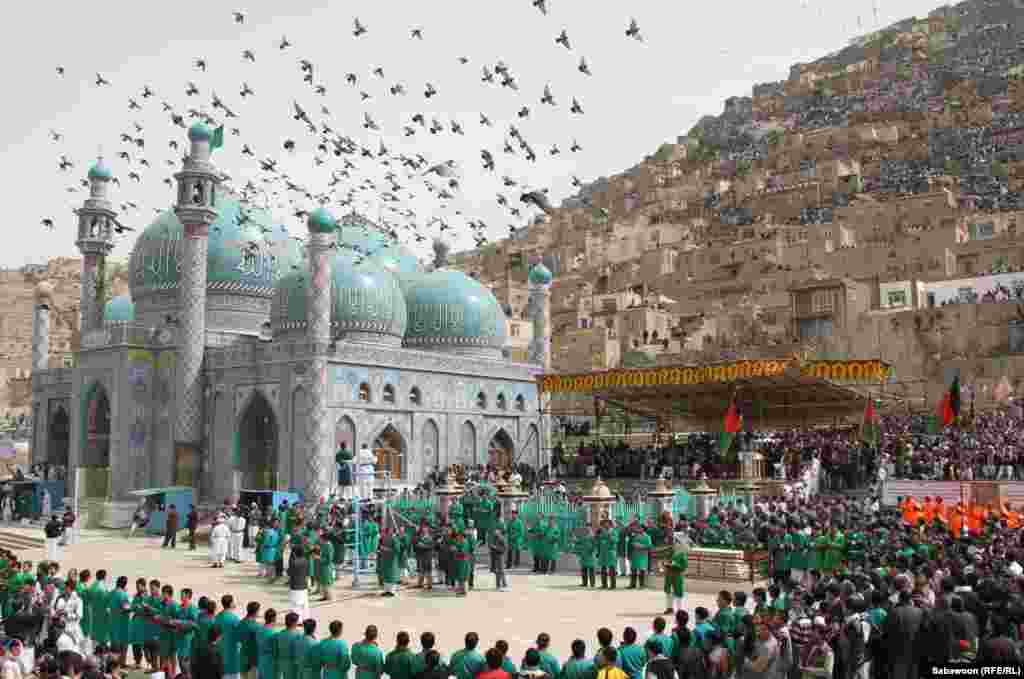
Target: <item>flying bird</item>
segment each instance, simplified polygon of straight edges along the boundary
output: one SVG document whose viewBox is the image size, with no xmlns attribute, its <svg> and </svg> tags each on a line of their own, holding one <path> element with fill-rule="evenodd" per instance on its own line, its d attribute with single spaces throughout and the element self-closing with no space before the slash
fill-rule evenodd
<svg viewBox="0 0 1024 679">
<path fill-rule="evenodd" d="M 279 49 L 282 50 L 286 49 L 292 46 L 292 43 L 289 42 L 286 36 L 283 36 L 279 44 Z"/>
<path fill-rule="evenodd" d="M 538 9 L 542 15 L 546 16 L 548 12 L 548 8 L 547 4 L 548 0 L 532 0 L 532 6 Z"/>
<path fill-rule="evenodd" d="M 197 58 L 194 63 L 195 67 L 201 71 L 206 72 L 207 67 L 207 63 L 205 59 L 201 58 Z"/>
<path fill-rule="evenodd" d="M 255 58 L 253 50 L 245 49 L 242 54 L 243 60 L 246 60 L 250 62 L 255 62 Z"/>
<path fill-rule="evenodd" d="M 578 66 L 578 71 L 583 74 L 588 75 L 593 75 L 585 58 L 586 57 L 581 57 L 580 62 Z"/>
<path fill-rule="evenodd" d="M 480 124 L 484 126 L 491 127 L 492 123 L 486 115 L 480 112 Z"/>
<path fill-rule="evenodd" d="M 97 71 L 96 78 L 95 82 L 96 86 L 110 85 L 110 82 L 104 78 Z"/>
<path fill-rule="evenodd" d="M 242 88 L 240 91 L 240 96 L 243 98 L 250 95 L 254 95 L 254 92 L 247 83 L 243 82 L 242 84 Z"/>
<path fill-rule="evenodd" d="M 552 93 L 549 85 L 545 85 L 543 93 L 541 100 L 540 100 L 542 104 L 549 104 L 555 107 L 556 103 Z"/>
<path fill-rule="evenodd" d="M 572 105 L 570 109 L 571 113 L 578 114 L 583 114 L 584 112 L 581 106 L 576 98 L 572 98 Z"/>
<path fill-rule="evenodd" d="M 566 30 L 562 29 L 559 35 L 555 40 L 555 43 L 563 45 L 566 49 L 571 50 L 570 41 Z"/>
<path fill-rule="evenodd" d="M 517 116 L 522 119 L 524 119 L 528 117 L 530 113 L 529 107 L 524 106 L 517 112 Z"/>
<path fill-rule="evenodd" d="M 186 95 L 189 96 L 197 95 L 199 92 L 197 86 L 191 81 L 187 83 L 186 91 Z"/>
<path fill-rule="evenodd" d="M 424 96 L 429 99 L 430 98 L 437 94 L 437 90 L 435 88 L 432 84 L 428 82 L 425 87 Z"/>
<path fill-rule="evenodd" d="M 401 83 L 397 83 L 389 89 L 390 93 L 395 96 L 405 95 L 406 91 L 404 87 Z"/>
<path fill-rule="evenodd" d="M 50 218 L 45 218 L 41 220 L 41 225 L 48 230 L 53 231 L 54 229 L 54 221 Z"/>
<path fill-rule="evenodd" d="M 141 95 L 142 98 L 146 99 L 151 97 L 155 94 L 153 90 L 147 85 L 145 85 Z"/>
<path fill-rule="evenodd" d="M 570 149 L 571 152 L 577 152 L 582 150 L 582 148 L 577 142 L 574 138 L 571 146 Z"/>
<path fill-rule="evenodd" d="M 354 37 L 359 37 L 367 32 L 367 28 L 361 23 L 358 17 L 355 17 L 353 24 L 353 33 Z"/>
<path fill-rule="evenodd" d="M 364 120 L 363 127 L 370 130 L 379 131 L 379 127 L 378 126 L 369 114 L 364 112 Z"/>
<path fill-rule="evenodd" d="M 57 66 L 56 68 L 56 72 L 58 76 L 62 76 L 65 75 L 65 68 L 62 66 Z"/>
<path fill-rule="evenodd" d="M 637 23 L 635 18 L 631 18 L 630 23 L 628 27 L 625 32 L 625 35 L 634 39 L 639 42 L 643 42 L 643 38 L 641 34 Z"/>
<path fill-rule="evenodd" d="M 484 149 L 485 150 L 481 150 L 481 158 L 483 162 L 483 169 L 489 171 L 494 171 L 495 166 L 494 160 L 492 154 L 488 150 Z"/>
<path fill-rule="evenodd" d="M 422 30 L 423 29 L 417 28 L 411 30 L 411 38 L 422 40 L 423 39 Z"/>
<path fill-rule="evenodd" d="M 487 66 L 484 66 L 482 69 L 483 74 L 482 78 L 482 82 L 489 83 L 494 83 L 494 74 L 489 70 Z"/>
<path fill-rule="evenodd" d="M 245 20 L 245 14 L 239 11 L 235 11 L 233 14 L 234 23 L 239 24 L 243 24 Z"/>
</svg>

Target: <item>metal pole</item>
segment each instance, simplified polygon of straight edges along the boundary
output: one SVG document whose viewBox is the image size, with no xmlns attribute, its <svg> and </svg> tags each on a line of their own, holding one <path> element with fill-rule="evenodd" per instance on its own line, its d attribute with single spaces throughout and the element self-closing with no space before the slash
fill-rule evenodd
<svg viewBox="0 0 1024 679">
<path fill-rule="evenodd" d="M 362 536 L 361 531 L 360 491 L 358 483 L 356 483 L 356 466 L 354 462 L 349 463 L 353 481 L 353 504 L 355 516 L 354 525 L 353 566 L 353 573 L 352 588 L 357 590 L 360 586 L 359 576 L 360 566 L 360 554 L 359 554 Z"/>
</svg>

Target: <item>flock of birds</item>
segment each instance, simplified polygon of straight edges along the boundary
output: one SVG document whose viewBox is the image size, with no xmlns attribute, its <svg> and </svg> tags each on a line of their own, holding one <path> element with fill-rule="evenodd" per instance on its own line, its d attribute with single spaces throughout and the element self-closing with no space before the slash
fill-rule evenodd
<svg viewBox="0 0 1024 679">
<path fill-rule="evenodd" d="M 291 101 L 291 119 L 301 124 L 308 136 L 282 139 L 280 151 L 293 155 L 297 150 L 311 151 L 313 167 L 326 169 L 328 178 L 319 192 L 282 168 L 280 158 L 268 153 L 258 154 L 245 139 L 239 139 L 241 155 L 249 159 L 259 178 L 236 188 L 244 200 L 242 205 L 263 203 L 264 208 L 290 209 L 296 219 L 305 220 L 312 205 L 341 208 L 345 212 L 370 204 L 378 205 L 378 225 L 394 239 L 423 243 L 436 228 L 435 237 L 463 222 L 478 247 L 487 241 L 488 223 L 464 215 L 460 203 L 462 168 L 454 158 L 438 161 L 419 153 L 392 152 L 383 141 L 384 127 L 369 109 L 362 112 L 363 135 L 377 136 L 376 143 L 357 140 L 342 132 L 329 108 L 323 103 L 311 106 Z M 494 120 L 509 120 L 501 147 L 479 149 L 479 172 L 501 175 L 502 192 L 496 193 L 497 204 L 508 214 L 508 232 L 513 236 L 523 223 L 551 210 L 547 188 L 533 186 L 528 179 L 513 177 L 499 169 L 501 156 L 516 156 L 534 165 L 543 154 L 552 158 L 564 153 L 556 142 L 541 153 L 522 128 L 536 112 L 530 105 L 555 109 L 564 105 L 571 117 L 584 115 L 584 106 L 576 96 L 561 98 L 549 82 L 533 104 L 518 102 L 516 110 Z M 226 139 L 241 138 L 245 105 L 258 94 L 246 80 L 238 86 L 238 105 L 228 103 L 211 88 L 204 103 L 202 76 L 211 68 L 207 58 L 193 59 L 194 79 L 186 82 L 183 90 L 187 105 L 174 105 L 147 84 L 133 90 L 138 93 L 126 100 L 128 112 L 154 111 L 159 99 L 159 112 L 175 128 L 186 129 L 197 119 L 222 130 Z M 136 122 L 120 133 L 119 165 L 129 168 L 125 176 L 112 178 L 117 186 L 139 184 L 155 168 L 145 156 L 152 140 L 143 124 Z M 451 116 L 446 125 L 434 115 L 416 112 L 400 123 L 402 138 L 447 134 L 465 136 L 465 126 Z M 345 85 L 358 91 L 361 103 L 374 100 L 372 83 L 384 83 L 390 97 L 410 96 L 409 88 L 400 81 L 386 81 L 383 68 L 377 67 L 365 75 L 350 71 L 344 75 Z M 510 65 L 500 60 L 480 66 L 480 84 L 520 92 L 521 83 Z M 302 57 L 296 61 L 303 85 L 318 98 L 329 94 L 319 66 Z M 625 38 L 644 42 L 637 21 L 631 18 L 624 32 Z M 62 173 L 71 173 L 77 163 L 66 154 L 61 154 L 56 167 Z M 563 28 L 553 41 L 569 52 L 574 48 L 568 31 Z M 439 94 L 439 83 L 426 82 L 421 93 L 427 103 Z M 355 40 L 367 35 L 371 29 L 356 17 L 351 32 Z M 170 151 L 182 154 L 180 130 L 165 143 Z M 278 55 L 297 48 L 285 35 L 275 45 Z M 582 55 L 575 70 L 584 77 L 594 76 L 589 63 Z M 424 192 L 434 200 L 429 214 L 419 214 L 412 206 L 421 207 Z M 490 115 L 480 111 L 477 123 L 482 128 L 496 127 Z M 549 0 L 530 0 L 531 6 L 547 17 Z M 119 204 L 122 212 L 141 210 L 139 201 L 125 200 Z M 410 40 L 425 41 L 425 28 L 410 28 Z M 96 72 L 94 83 L 97 88 L 111 88 L 110 80 Z M 256 51 L 246 48 L 241 54 L 243 62 L 256 64 Z M 565 147 L 570 155 L 584 150 L 575 137 Z M 88 188 L 88 180 L 66 187 L 69 194 Z M 55 220 L 50 216 L 40 220 L 43 227 L 53 231 Z M 245 24 L 245 12 L 233 12 L 233 23 Z M 65 138 L 59 131 L 51 130 L 51 140 L 58 145 Z M 114 226 L 118 235 L 133 230 L 118 221 Z M 162 164 L 175 169 L 181 159 L 168 157 Z M 467 56 L 457 56 L 458 65 L 467 66 L 471 61 Z M 174 179 L 166 175 L 161 181 L 172 188 Z M 56 66 L 57 76 L 66 76 L 66 67 Z M 572 185 L 578 189 L 583 184 L 573 175 Z"/>
</svg>

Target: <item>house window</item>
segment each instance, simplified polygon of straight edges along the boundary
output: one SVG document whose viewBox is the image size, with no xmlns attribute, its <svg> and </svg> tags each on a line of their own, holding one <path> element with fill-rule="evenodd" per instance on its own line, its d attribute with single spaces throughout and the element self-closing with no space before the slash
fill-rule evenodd
<svg viewBox="0 0 1024 679">
<path fill-rule="evenodd" d="M 487 405 L 486 393 L 482 392 L 478 393 L 476 400 L 477 407 L 481 409 L 486 409 Z"/>
<path fill-rule="evenodd" d="M 499 410 L 507 410 L 507 401 L 506 397 L 503 393 L 499 393 L 496 400 L 496 405 Z"/>
<path fill-rule="evenodd" d="M 890 291 L 887 296 L 888 300 L 888 307 L 902 307 L 907 305 L 906 292 L 901 290 L 899 291 Z"/>
<path fill-rule="evenodd" d="M 520 334 L 519 329 L 519 324 L 513 323 L 510 328 L 510 333 L 512 337 L 519 337 Z"/>
<path fill-rule="evenodd" d="M 366 382 L 359 384 L 358 393 L 358 400 L 364 402 L 370 402 L 371 398 L 371 392 L 370 387 Z"/>
<path fill-rule="evenodd" d="M 834 296 L 832 290 L 821 290 L 812 292 L 812 313 L 830 313 L 834 310 L 833 301 Z"/>
<path fill-rule="evenodd" d="M 395 404 L 395 390 L 393 386 L 389 384 L 384 386 L 382 398 L 384 403 Z"/>
<path fill-rule="evenodd" d="M 519 411 L 525 411 L 525 400 L 524 396 L 520 394 L 516 396 L 515 403 L 515 409 Z"/>
<path fill-rule="evenodd" d="M 798 322 L 798 332 L 800 339 L 805 340 L 832 336 L 833 326 L 831 319 L 803 319 Z"/>
<path fill-rule="evenodd" d="M 421 392 L 418 387 L 414 387 L 410 389 L 409 398 L 409 402 L 413 405 L 419 406 L 422 402 L 422 397 Z"/>
</svg>

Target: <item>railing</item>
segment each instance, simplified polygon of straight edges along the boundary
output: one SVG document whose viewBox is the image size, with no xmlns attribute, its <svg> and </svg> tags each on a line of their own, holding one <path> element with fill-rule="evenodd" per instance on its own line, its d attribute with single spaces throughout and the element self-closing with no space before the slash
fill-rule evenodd
<svg viewBox="0 0 1024 679">
<path fill-rule="evenodd" d="M 81 340 L 81 346 L 83 350 L 110 346 L 125 345 L 147 345 L 153 343 L 153 328 L 131 322 L 106 322 L 103 327 L 91 330 L 83 334 Z"/>
</svg>

